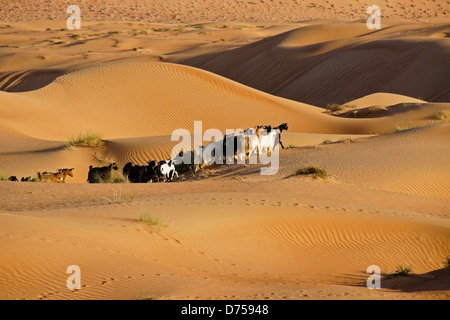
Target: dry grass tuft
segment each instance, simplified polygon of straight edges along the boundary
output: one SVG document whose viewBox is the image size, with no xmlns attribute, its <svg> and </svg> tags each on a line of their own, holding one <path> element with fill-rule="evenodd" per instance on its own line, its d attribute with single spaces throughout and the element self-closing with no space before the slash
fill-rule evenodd
<svg viewBox="0 0 450 320">
<path fill-rule="evenodd" d="M 88 131 L 88 132 L 80 134 L 78 136 L 70 138 L 65 144 L 66 148 L 69 149 L 73 149 L 73 148 L 78 146 L 93 147 L 101 147 L 105 144 L 99 134 L 94 132 Z"/>
<path fill-rule="evenodd" d="M 330 176 L 328 174 L 324 169 L 317 166 L 308 166 L 297 170 L 293 175 L 295 176 L 302 175 L 312 175 L 314 179 L 320 178 L 324 179 Z"/>
</svg>

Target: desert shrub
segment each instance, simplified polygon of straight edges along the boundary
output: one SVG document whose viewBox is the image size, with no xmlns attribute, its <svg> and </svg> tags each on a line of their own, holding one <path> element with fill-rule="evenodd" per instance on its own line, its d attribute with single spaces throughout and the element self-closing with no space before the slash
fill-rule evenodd
<svg viewBox="0 0 450 320">
<path fill-rule="evenodd" d="M 41 182 L 40 178 L 36 176 L 34 177 L 32 177 L 31 182 Z"/>
<path fill-rule="evenodd" d="M 143 224 L 147 225 L 150 229 L 152 231 L 160 231 L 168 226 L 168 222 L 161 221 L 163 220 L 159 218 L 147 213 L 141 213 L 137 219 L 137 222 Z"/>
<path fill-rule="evenodd" d="M 377 114 L 385 112 L 386 110 L 382 108 L 374 106 L 368 108 L 368 113 L 371 114 Z"/>
<path fill-rule="evenodd" d="M 102 139 L 99 134 L 94 132 L 89 131 L 85 133 L 80 133 L 78 136 L 70 138 L 65 144 L 66 148 L 72 148 L 78 146 L 97 147 L 101 147 L 104 143 Z"/>
<path fill-rule="evenodd" d="M 341 138 L 336 141 L 337 143 L 341 143 L 352 142 L 352 138 L 350 137 L 348 138 Z"/>
<path fill-rule="evenodd" d="M 335 103 L 327 105 L 326 109 L 327 109 L 326 113 L 331 113 L 340 111 L 351 108 L 355 108 L 355 106 L 346 104 L 342 105 L 340 104 Z"/>
<path fill-rule="evenodd" d="M 102 197 L 105 199 L 109 201 L 113 204 L 120 204 L 125 202 L 130 204 L 133 203 L 137 195 L 136 193 L 135 193 L 131 195 L 126 195 L 122 194 L 122 192 L 120 188 L 119 188 L 113 191 L 113 193 L 112 198 Z"/>
<path fill-rule="evenodd" d="M 397 126 L 394 131 L 395 132 L 399 132 L 407 130 L 414 128 L 410 126 Z"/>
<path fill-rule="evenodd" d="M 141 214 L 137 220 L 138 222 L 147 224 L 151 226 L 161 225 L 161 221 L 160 218 L 154 217 L 148 214 Z"/>
<path fill-rule="evenodd" d="M 434 115 L 435 119 L 440 120 L 444 120 L 448 118 L 449 116 L 449 111 L 445 110 L 439 110 L 434 113 Z"/>
<path fill-rule="evenodd" d="M 315 166 L 308 166 L 297 170 L 294 174 L 294 176 L 303 175 L 313 175 L 314 180 L 315 179 L 320 178 L 324 179 L 328 177 L 329 176 L 327 172 L 322 168 Z"/>
<path fill-rule="evenodd" d="M 446 257 L 444 261 L 444 267 L 446 268 L 450 268 L 450 255 Z"/>
<path fill-rule="evenodd" d="M 100 174 L 99 173 L 95 173 L 93 178 L 96 183 L 129 183 L 128 176 L 124 175 L 121 173 L 116 171 L 112 171 L 110 177 L 104 177 Z"/>
<path fill-rule="evenodd" d="M 388 278 L 403 277 L 410 276 L 412 271 L 412 267 L 401 264 L 399 264 L 398 266 L 397 264 L 396 270 L 392 273 L 388 275 Z"/>
<path fill-rule="evenodd" d="M 7 181 L 9 177 L 9 175 L 7 171 L 3 170 L 0 169 L 0 181 Z"/>
</svg>

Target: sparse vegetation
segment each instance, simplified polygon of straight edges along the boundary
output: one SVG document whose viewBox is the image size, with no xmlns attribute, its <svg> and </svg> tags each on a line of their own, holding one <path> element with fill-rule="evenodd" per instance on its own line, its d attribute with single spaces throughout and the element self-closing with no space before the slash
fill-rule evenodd
<svg viewBox="0 0 450 320">
<path fill-rule="evenodd" d="M 162 298 L 161 296 L 155 295 L 150 295 L 152 296 L 147 296 L 141 297 L 137 300 L 161 300 Z"/>
<path fill-rule="evenodd" d="M 129 183 L 128 177 L 119 172 L 113 171 L 111 172 L 111 176 L 107 178 L 106 179 L 99 174 L 94 174 L 94 181 L 96 181 L 98 183 Z"/>
<path fill-rule="evenodd" d="M 116 172 L 112 172 L 111 176 L 108 182 L 106 183 L 129 183 L 128 177 L 127 176 L 122 174 L 123 173 Z"/>
<path fill-rule="evenodd" d="M 444 268 L 450 268 L 450 255 L 446 257 L 444 263 Z"/>
<path fill-rule="evenodd" d="M 399 132 L 411 129 L 412 128 L 414 127 L 408 126 L 397 126 L 394 131 L 395 132 Z"/>
<path fill-rule="evenodd" d="M 31 178 L 31 182 L 41 182 L 40 178 L 36 176 Z"/>
<path fill-rule="evenodd" d="M 137 195 L 136 193 L 135 193 L 131 195 L 123 195 L 121 189 L 122 188 L 119 188 L 113 191 L 113 195 L 111 199 L 105 197 L 103 198 L 107 200 L 111 202 L 109 203 L 116 204 L 120 204 L 125 202 L 129 204 L 133 203 Z"/>
<path fill-rule="evenodd" d="M 401 264 L 399 264 L 398 266 L 397 264 L 396 270 L 392 273 L 387 275 L 388 278 L 403 277 L 410 276 L 412 271 L 412 267 Z"/>
<path fill-rule="evenodd" d="M 403 103 L 403 105 L 402 103 L 403 107 L 407 107 L 414 106 L 418 105 L 418 103 Z"/>
<path fill-rule="evenodd" d="M 368 108 L 368 114 L 377 114 L 381 113 L 386 112 L 386 110 L 380 107 L 372 106 Z"/>
<path fill-rule="evenodd" d="M 341 138 L 335 141 L 331 141 L 330 139 L 324 139 L 322 142 L 322 144 L 340 143 L 352 142 L 352 138 L 350 137 L 346 138 Z"/>
<path fill-rule="evenodd" d="M 336 141 L 337 143 L 341 143 L 352 142 L 352 138 L 350 137 L 348 138 L 341 138 Z"/>
<path fill-rule="evenodd" d="M 328 177 L 329 176 L 325 169 L 321 168 L 317 166 L 308 166 L 297 170 L 294 174 L 294 176 L 303 175 L 312 175 L 314 179 L 320 178 L 324 179 Z"/>
<path fill-rule="evenodd" d="M 7 181 L 9 177 L 9 176 L 8 172 L 0 169 L 0 181 Z"/>
<path fill-rule="evenodd" d="M 166 32 L 171 30 L 167 28 L 166 28 L 151 28 L 152 31 L 157 32 Z"/>
<path fill-rule="evenodd" d="M 140 223 L 144 224 L 150 227 L 151 227 L 151 229 L 155 231 L 159 231 L 164 228 L 168 227 L 168 222 L 164 222 L 159 218 L 149 214 L 145 213 L 141 213 L 139 217 L 137 218 L 137 222 Z"/>
<path fill-rule="evenodd" d="M 65 144 L 66 148 L 71 149 L 78 146 L 93 147 L 102 147 L 104 143 L 99 134 L 89 131 L 88 132 L 81 134 L 80 133 L 77 137 L 73 137 L 68 140 Z"/>
<path fill-rule="evenodd" d="M 204 168 L 200 167 L 198 167 L 197 171 L 194 170 L 195 166 L 191 166 L 190 169 L 192 176 L 197 178 L 206 177 L 208 174 L 208 170 Z"/>
<path fill-rule="evenodd" d="M 0 45 L 0 47 L 15 48 L 19 48 L 20 46 L 16 44 L 7 43 L 5 44 Z"/>
<path fill-rule="evenodd" d="M 347 109 L 351 109 L 355 108 L 355 106 L 346 104 L 341 105 L 341 104 L 334 103 L 332 104 L 327 105 L 326 110 L 327 108 L 326 113 L 330 113 L 330 114 Z"/>
<path fill-rule="evenodd" d="M 449 115 L 449 111 L 445 110 L 439 110 L 434 113 L 434 115 L 435 119 L 440 120 L 444 120 L 448 119 Z"/>
</svg>

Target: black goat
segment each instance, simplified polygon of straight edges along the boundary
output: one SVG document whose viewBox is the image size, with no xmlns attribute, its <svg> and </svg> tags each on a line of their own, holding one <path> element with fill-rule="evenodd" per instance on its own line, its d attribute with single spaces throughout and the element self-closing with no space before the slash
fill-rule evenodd
<svg viewBox="0 0 450 320">
<path fill-rule="evenodd" d="M 117 164 L 113 162 L 109 166 L 99 167 L 93 167 L 92 164 L 89 168 L 88 179 L 86 180 L 90 183 L 101 183 L 99 182 L 110 180 L 111 176 L 112 169 L 117 170 L 118 170 Z"/>
<path fill-rule="evenodd" d="M 148 161 L 148 166 L 133 165 L 131 161 L 125 165 L 123 169 L 123 174 L 126 175 L 131 183 L 141 183 L 154 182 L 156 179 L 156 174 L 155 169 L 156 165 L 156 161 Z"/>
</svg>

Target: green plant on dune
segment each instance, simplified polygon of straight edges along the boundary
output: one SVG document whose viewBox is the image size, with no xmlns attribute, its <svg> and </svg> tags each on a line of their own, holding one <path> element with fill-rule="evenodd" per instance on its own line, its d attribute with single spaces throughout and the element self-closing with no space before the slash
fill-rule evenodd
<svg viewBox="0 0 450 320">
<path fill-rule="evenodd" d="M 310 165 L 310 166 L 305 167 L 297 170 L 293 175 L 295 176 L 302 175 L 312 175 L 314 179 L 320 178 L 324 179 L 328 177 L 329 176 L 325 169 L 315 166 Z"/>
<path fill-rule="evenodd" d="M 395 132 L 399 132 L 407 130 L 414 128 L 410 126 L 397 126 L 394 131 Z"/>
<path fill-rule="evenodd" d="M 9 177 L 9 176 L 8 172 L 0 169 L 0 181 L 7 181 Z"/>
<path fill-rule="evenodd" d="M 353 141 L 351 137 L 347 137 L 349 138 L 341 138 L 336 141 L 338 143 L 352 142 Z"/>
<path fill-rule="evenodd" d="M 450 255 L 446 257 L 444 261 L 444 268 L 450 268 Z"/>
<path fill-rule="evenodd" d="M 434 118 L 438 120 L 446 120 L 449 116 L 449 114 L 450 112 L 446 110 L 439 110 L 434 113 Z"/>
<path fill-rule="evenodd" d="M 396 269 L 394 272 L 387 275 L 387 278 L 403 277 L 410 276 L 412 271 L 412 268 L 413 267 L 402 264 L 398 264 L 400 265 L 397 265 Z"/>
<path fill-rule="evenodd" d="M 65 144 L 66 148 L 70 149 L 78 146 L 97 147 L 102 147 L 104 143 L 102 139 L 99 134 L 94 132 L 88 131 L 89 132 L 77 134 L 79 135 L 74 137 L 73 137 L 68 140 Z"/>
<path fill-rule="evenodd" d="M 110 183 L 129 183 L 129 180 L 127 175 L 123 175 L 122 173 L 114 171 L 112 171 L 110 176 L 106 177 L 101 175 L 102 174 L 95 173 L 93 176 L 93 180 L 97 183 L 103 184 Z"/>
<path fill-rule="evenodd" d="M 113 194 L 112 198 L 102 197 L 105 199 L 109 201 L 110 201 L 111 204 L 117 204 L 126 203 L 130 204 L 133 203 L 137 195 L 136 193 L 135 193 L 131 195 L 126 195 L 122 194 L 122 192 L 121 188 L 120 188 L 113 190 Z"/>
<path fill-rule="evenodd" d="M 353 105 L 344 104 L 332 103 L 333 104 L 328 104 L 326 108 L 326 113 L 330 113 L 330 114 L 347 109 L 352 109 L 356 107 Z"/>
<path fill-rule="evenodd" d="M 137 222 L 143 224 L 147 225 L 150 229 L 152 231 L 160 231 L 165 228 L 168 227 L 169 222 L 165 222 L 160 218 L 147 213 L 141 213 L 137 219 Z"/>
<path fill-rule="evenodd" d="M 416 106 L 420 104 L 418 103 L 404 103 L 402 104 L 404 108 L 405 107 Z"/>
</svg>

